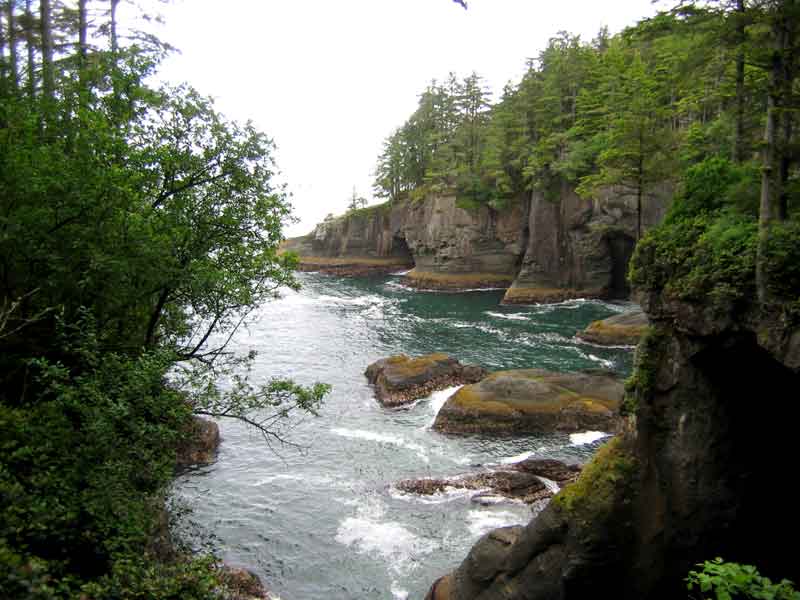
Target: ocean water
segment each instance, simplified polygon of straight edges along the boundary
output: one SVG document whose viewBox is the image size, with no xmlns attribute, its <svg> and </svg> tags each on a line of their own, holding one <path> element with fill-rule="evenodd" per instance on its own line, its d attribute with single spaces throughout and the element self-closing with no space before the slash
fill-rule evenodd
<svg viewBox="0 0 800 600">
<path fill-rule="evenodd" d="M 255 312 L 249 325 L 236 334 L 230 347 L 238 352 L 257 351 L 256 378 L 290 377 L 306 385 L 320 380 L 333 386 L 319 417 L 308 417 L 285 431 L 294 446 L 280 446 L 235 421 L 220 421 L 223 440 L 216 463 L 183 474 L 175 483 L 175 496 L 192 508 L 194 521 L 217 538 L 218 552 L 228 563 L 253 569 L 282 600 L 421 599 L 433 581 L 458 565 L 476 540 L 492 528 L 529 522 L 532 508 L 512 501 L 483 506 L 470 501 L 474 491 L 455 490 L 427 498 L 404 494 L 393 488 L 394 481 L 416 477 L 443 477 L 476 472 L 528 457 L 554 458 L 584 463 L 603 441 L 600 432 L 504 438 L 444 435 L 430 430 L 435 414 L 455 388 L 438 392 L 404 409 L 388 410 L 377 404 L 362 372 L 371 362 L 398 352 L 414 355 L 440 351 L 493 370 L 512 368 L 541 368 L 558 371 L 601 368 L 628 374 L 632 361 L 632 349 L 594 346 L 577 340 L 574 333 L 592 321 L 632 308 L 629 304 L 582 300 L 527 307 L 501 307 L 502 292 L 435 293 L 413 291 L 403 286 L 400 276 L 349 281 L 316 274 L 301 274 L 302 291 L 287 291 Z"/>
</svg>

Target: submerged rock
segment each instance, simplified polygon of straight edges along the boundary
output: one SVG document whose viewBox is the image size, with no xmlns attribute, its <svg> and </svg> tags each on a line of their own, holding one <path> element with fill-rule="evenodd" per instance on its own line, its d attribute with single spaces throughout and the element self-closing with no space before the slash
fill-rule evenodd
<svg viewBox="0 0 800 600">
<path fill-rule="evenodd" d="M 642 310 L 636 310 L 620 314 L 605 319 L 592 322 L 585 330 L 577 333 L 579 338 L 592 343 L 603 345 L 636 345 L 647 328 L 649 324 L 648 318 Z"/>
<path fill-rule="evenodd" d="M 458 385 L 477 382 L 487 375 L 483 368 L 472 365 L 463 365 L 457 360 L 443 353 L 435 353 L 414 358 L 403 355 L 396 355 L 373 363 L 366 369 L 365 374 L 369 382 L 374 385 L 376 397 L 381 404 L 388 407 L 396 407 L 424 397 L 435 391 Z"/>
<path fill-rule="evenodd" d="M 433 427 L 437 430 L 450 433 L 474 433 L 503 434 L 590 430 L 617 431 L 620 422 L 619 409 L 624 392 L 622 382 L 611 374 L 579 373 L 554 373 L 536 369 L 495 372 L 476 384 L 465 386 L 447 400 L 437 415 Z"/>
</svg>

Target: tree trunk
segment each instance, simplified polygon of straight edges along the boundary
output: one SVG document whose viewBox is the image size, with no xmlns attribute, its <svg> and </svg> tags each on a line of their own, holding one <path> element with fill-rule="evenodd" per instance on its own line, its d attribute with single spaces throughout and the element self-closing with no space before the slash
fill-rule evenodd
<svg viewBox="0 0 800 600">
<path fill-rule="evenodd" d="M 121 0 L 110 0 L 110 37 L 111 51 L 116 56 L 119 48 L 118 41 L 116 11 Z"/>
<path fill-rule="evenodd" d="M 7 38 L 9 50 L 8 75 L 9 80 L 12 90 L 17 91 L 19 84 L 18 58 L 17 49 L 17 42 L 16 21 L 14 11 L 14 3 L 11 1 L 7 1 L 6 8 Z"/>
<path fill-rule="evenodd" d="M 25 11 L 26 26 L 25 31 L 25 38 L 27 49 L 27 87 L 29 99 L 34 99 L 36 92 L 36 78 L 35 47 L 33 33 L 33 24 L 34 22 L 32 8 L 32 0 L 26 0 Z"/>
<path fill-rule="evenodd" d="M 772 51 L 765 131 L 763 146 L 761 188 L 759 212 L 759 223 L 756 268 L 756 284 L 758 301 L 764 303 L 769 299 L 766 269 L 767 249 L 772 226 L 777 216 L 776 201 L 780 194 L 779 186 L 776 180 L 776 129 L 780 104 L 781 79 L 783 74 L 783 53 L 786 41 L 785 29 L 778 16 L 773 26 L 775 45 Z"/>
<path fill-rule="evenodd" d="M 736 13 L 736 42 L 737 46 L 736 53 L 736 89 L 735 122 L 735 131 L 733 147 L 733 161 L 740 164 L 744 159 L 744 151 L 743 147 L 744 131 L 745 105 L 744 91 L 745 73 L 745 59 L 744 44 L 746 40 L 745 21 L 745 7 L 744 0 L 737 0 Z"/>
<path fill-rule="evenodd" d="M 78 35 L 78 51 L 80 67 L 81 71 L 85 71 L 88 52 L 87 43 L 88 20 L 87 17 L 87 0 L 78 0 L 78 7 L 79 28 Z"/>
<path fill-rule="evenodd" d="M 42 59 L 42 83 L 43 94 L 46 99 L 52 99 L 54 96 L 54 91 L 53 42 L 52 36 L 51 5 L 50 0 L 40 0 L 40 27 Z"/>
<path fill-rule="evenodd" d="M 80 104 L 82 108 L 85 107 L 85 96 L 88 90 L 87 77 L 88 41 L 88 33 L 87 4 L 88 0 L 78 0 L 78 50 L 79 72 L 79 88 L 81 96 Z"/>
</svg>

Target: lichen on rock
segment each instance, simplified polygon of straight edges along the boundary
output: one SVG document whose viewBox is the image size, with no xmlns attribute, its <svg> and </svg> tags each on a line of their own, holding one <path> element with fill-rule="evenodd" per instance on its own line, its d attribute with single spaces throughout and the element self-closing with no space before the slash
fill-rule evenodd
<svg viewBox="0 0 800 600">
<path fill-rule="evenodd" d="M 434 422 L 434 429 L 449 433 L 513 434 L 588 430 L 616 431 L 620 420 L 618 411 L 623 395 L 623 383 L 614 376 L 584 373 L 554 373 L 537 369 L 494 372 L 479 383 L 463 387 L 444 403 Z"/>
</svg>

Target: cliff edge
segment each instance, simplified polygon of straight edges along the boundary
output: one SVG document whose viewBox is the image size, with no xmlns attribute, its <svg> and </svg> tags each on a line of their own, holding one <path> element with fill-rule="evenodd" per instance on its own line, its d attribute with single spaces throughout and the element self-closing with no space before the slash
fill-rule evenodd
<svg viewBox="0 0 800 600">
<path fill-rule="evenodd" d="M 361 275 L 411 269 L 405 276 L 407 284 L 418 288 L 459 290 L 477 288 L 503 288 L 508 290 L 503 301 L 511 303 L 548 302 L 580 297 L 621 298 L 629 295 L 625 276 L 635 241 L 637 216 L 635 198 L 619 189 L 610 189 L 592 199 L 581 199 L 568 184 L 563 184 L 551 198 L 537 192 L 510 202 L 506 209 L 499 211 L 485 205 L 472 209 L 462 208 L 454 194 L 430 196 L 418 202 L 403 200 L 353 211 L 321 223 L 308 235 L 286 241 L 282 249 L 297 252 L 303 269 L 346 275 Z M 646 198 L 642 220 L 646 228 L 659 223 L 668 204 L 669 192 L 666 188 Z"/>
</svg>

